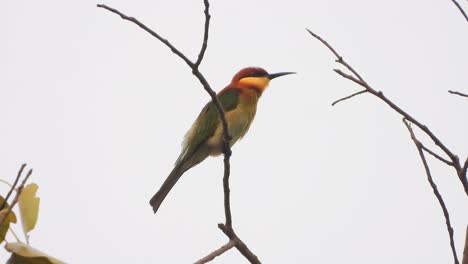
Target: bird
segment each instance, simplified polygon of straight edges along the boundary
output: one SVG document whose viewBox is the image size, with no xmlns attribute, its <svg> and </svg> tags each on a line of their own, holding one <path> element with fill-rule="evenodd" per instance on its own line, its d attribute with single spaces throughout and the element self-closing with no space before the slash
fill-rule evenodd
<svg viewBox="0 0 468 264">
<path fill-rule="evenodd" d="M 213 101 L 209 101 L 203 108 L 195 121 L 184 137 L 182 145 L 182 150 L 172 170 L 155 195 L 151 198 L 149 202 L 156 214 L 161 204 L 176 183 L 184 173 L 204 160 L 209 156 L 216 156 L 221 154 L 223 150 L 223 128 L 219 113 Z M 257 103 L 262 94 L 268 86 L 270 81 L 278 77 L 296 73 L 294 72 L 282 72 L 270 74 L 262 68 L 258 67 L 248 67 L 239 71 L 232 79 L 231 83 L 219 92 L 216 95 L 225 112 L 225 116 L 231 136 L 230 145 L 231 147 L 247 133 L 254 118 L 257 110 Z"/>
</svg>

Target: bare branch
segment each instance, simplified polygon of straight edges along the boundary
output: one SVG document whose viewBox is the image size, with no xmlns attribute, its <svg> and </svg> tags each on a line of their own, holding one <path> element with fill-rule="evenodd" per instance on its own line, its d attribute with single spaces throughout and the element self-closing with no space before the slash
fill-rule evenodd
<svg viewBox="0 0 468 264">
<path fill-rule="evenodd" d="M 313 37 L 317 39 L 327 47 L 337 58 L 337 62 L 343 65 L 352 72 L 356 76 L 352 76 L 342 72 L 342 71 L 335 69 L 335 73 L 336 72 L 343 77 L 352 81 L 356 83 L 364 88 L 370 93 L 377 97 L 383 101 L 390 107 L 409 121 L 415 125 L 425 133 L 450 159 L 452 163 L 452 167 L 456 170 L 458 177 L 462 184 L 466 194 L 468 195 L 468 182 L 466 176 L 466 172 L 461 165 L 458 156 L 451 152 L 441 141 L 428 127 L 417 120 L 411 115 L 402 109 L 385 96 L 381 91 L 378 91 L 371 87 L 357 72 L 353 67 L 349 65 L 337 51 L 326 41 L 316 34 L 307 29 L 307 30 Z"/>
<path fill-rule="evenodd" d="M 445 159 L 439 155 L 432 151 L 426 147 L 421 143 L 421 145 L 422 149 L 436 158 L 450 166 L 453 166 L 453 163 Z"/>
<path fill-rule="evenodd" d="M 338 61 L 342 60 L 342 58 L 338 53 L 327 41 L 323 39 L 318 35 L 306 28 L 306 29 L 310 34 L 321 42 L 336 56 Z"/>
<path fill-rule="evenodd" d="M 231 151 L 228 146 L 225 142 L 224 146 L 224 150 L 225 154 L 224 159 L 224 173 L 223 182 L 224 198 L 225 220 L 225 224 L 231 228 L 232 228 L 232 218 L 230 204 L 230 189 L 229 185 L 230 169 L 230 165 L 229 160 L 231 155 Z"/>
<path fill-rule="evenodd" d="M 229 130 L 225 115 L 225 112 L 216 94 L 211 88 L 207 80 L 199 70 L 199 66 L 203 60 L 207 47 L 209 32 L 209 23 L 211 17 L 209 11 L 209 0 L 204 0 L 205 10 L 204 9 L 205 19 L 203 43 L 195 63 L 189 59 L 180 51 L 167 40 L 163 38 L 158 34 L 136 19 L 128 16 L 113 8 L 101 4 L 96 6 L 105 9 L 120 16 L 123 19 L 134 23 L 149 33 L 171 49 L 172 52 L 185 61 L 188 66 L 192 69 L 192 74 L 196 76 L 206 91 L 211 97 L 219 113 L 223 128 L 223 143 L 224 165 L 224 174 L 223 181 L 224 197 L 225 219 L 225 224 L 220 224 L 217 226 L 223 226 L 224 229 L 220 227 L 237 249 L 252 263 L 260 263 L 257 257 L 249 249 L 237 236 L 234 232 L 232 226 L 232 218 L 230 204 L 230 190 L 229 186 L 230 168 L 230 158 L 232 154 L 230 146 L 230 141 L 232 137 Z M 216 251 L 221 254 L 227 250 L 222 251 Z"/>
<path fill-rule="evenodd" d="M 227 244 L 224 245 L 218 249 L 212 252 L 208 255 L 194 263 L 197 264 L 202 264 L 207 263 L 211 261 L 215 258 L 221 255 L 236 245 L 234 240 L 229 240 Z"/>
<path fill-rule="evenodd" d="M 318 35 L 314 33 L 308 29 L 306 29 L 311 35 L 323 43 L 336 57 L 337 58 L 336 61 L 337 62 L 343 65 L 347 68 L 361 81 L 365 83 L 365 82 L 359 73 L 358 73 L 348 64 L 343 60 L 342 56 L 338 54 L 338 53 L 328 42 L 323 39 Z"/>
<path fill-rule="evenodd" d="M 352 81 L 360 85 L 365 87 L 365 83 L 362 81 L 358 79 L 357 79 L 353 76 L 345 73 L 339 69 L 334 69 L 334 71 L 343 77 Z M 366 91 L 368 90 L 366 87 Z"/>
<path fill-rule="evenodd" d="M 458 156 L 451 152 L 429 128 L 418 121 L 408 113 L 402 109 L 385 96 L 381 91 L 378 91 L 371 87 L 343 58 L 331 45 L 316 34 L 308 30 L 308 32 L 326 46 L 338 59 L 335 61 L 345 66 L 355 76 L 344 73 L 340 70 L 335 69 L 336 72 L 343 77 L 352 81 L 365 88 L 365 91 L 370 93 L 382 100 L 390 107 L 398 113 L 403 116 L 403 120 L 409 131 L 413 140 L 416 145 L 426 171 L 428 180 L 439 203 L 443 211 L 450 239 L 450 243 L 454 259 L 455 264 L 459 263 L 456 253 L 453 238 L 453 229 L 450 223 L 449 215 L 443 199 L 438 190 L 436 185 L 433 180 L 423 151 L 425 151 L 447 164 L 455 169 L 467 195 L 468 195 L 468 184 L 466 176 L 468 168 L 468 159 L 462 167 Z M 432 151 L 426 148 L 417 140 L 411 127 L 408 122 L 409 121 L 415 125 L 431 138 L 431 140 L 451 159 L 449 161 Z"/>
<path fill-rule="evenodd" d="M 185 55 L 174 46 L 166 39 L 162 37 L 157 33 L 145 25 L 135 18 L 134 17 L 130 17 L 113 8 L 103 4 L 98 4 L 97 7 L 106 9 L 107 10 L 120 16 L 122 19 L 127 20 L 134 23 L 166 45 L 166 46 L 170 48 L 173 53 L 174 53 L 183 60 L 192 68 L 194 64 L 194 63 L 189 60 Z"/>
<path fill-rule="evenodd" d="M 30 169 L 20 185 L 17 189 L 16 192 L 16 194 L 12 202 L 8 208 L 5 214 L 2 215 L 2 218 L 0 218 L 0 226 L 2 226 L 9 215 L 18 201 L 20 195 L 27 181 L 31 175 L 32 173 L 32 169 Z"/>
<path fill-rule="evenodd" d="M 22 165 L 19 170 L 17 174 L 16 178 L 14 182 L 6 196 L 0 207 L 0 211 L 4 209 L 5 205 L 7 204 L 7 200 L 8 200 L 11 194 L 16 187 L 17 184 L 21 176 L 23 171 L 26 166 L 26 164 L 22 164 Z"/>
<path fill-rule="evenodd" d="M 402 119 L 404 123 L 410 133 L 412 139 L 417 148 L 419 154 L 421 158 L 427 176 L 427 180 L 428 180 L 439 203 L 443 211 L 444 216 L 446 221 L 447 229 L 449 236 L 450 240 L 450 244 L 455 264 L 459 264 L 454 243 L 453 234 L 454 232 L 450 222 L 449 214 L 444 201 L 439 191 L 438 190 L 437 186 L 433 180 L 431 173 L 424 154 L 421 142 L 416 138 L 411 126 L 405 118 Z"/>
<path fill-rule="evenodd" d="M 468 157 L 465 162 L 462 170 L 462 174 L 465 175 L 465 179 L 467 175 L 468 165 Z"/>
<path fill-rule="evenodd" d="M 199 53 L 197 61 L 195 63 L 195 67 L 197 67 L 198 68 L 200 64 L 203 59 L 205 52 L 207 48 L 208 38 L 210 19 L 211 17 L 209 13 L 209 4 L 208 0 L 204 0 L 205 9 L 204 12 L 205 16 L 204 33 L 203 41 L 201 49 Z"/>
<path fill-rule="evenodd" d="M 452 1 L 456 6 L 462 14 L 468 23 L 468 17 L 467 15 L 461 6 L 456 0 L 452 0 Z"/>
<path fill-rule="evenodd" d="M 332 107 L 333 106 L 342 101 L 344 101 L 360 94 L 366 93 L 368 91 L 366 90 L 362 90 L 360 91 L 350 95 L 337 100 L 332 103 Z"/>
<path fill-rule="evenodd" d="M 218 224 L 218 227 L 223 231 L 225 235 L 229 237 L 229 239 L 235 241 L 235 246 L 243 256 L 253 264 L 261 264 L 260 260 L 258 258 L 247 246 L 235 233 L 231 226 L 229 226 L 222 224 Z"/>
<path fill-rule="evenodd" d="M 468 97 L 468 94 L 466 94 L 456 91 L 448 90 L 449 93 L 457 95 L 464 97 Z"/>
<path fill-rule="evenodd" d="M 463 254 L 462 264 L 468 264 L 468 227 L 467 225 L 465 240 L 465 242 Z"/>
</svg>

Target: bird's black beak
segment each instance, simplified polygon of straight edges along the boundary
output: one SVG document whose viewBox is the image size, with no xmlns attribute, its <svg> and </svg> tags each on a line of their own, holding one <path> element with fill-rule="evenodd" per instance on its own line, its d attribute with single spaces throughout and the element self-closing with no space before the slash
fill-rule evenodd
<svg viewBox="0 0 468 264">
<path fill-rule="evenodd" d="M 279 73 L 270 74 L 269 73 L 268 78 L 271 80 L 278 77 L 291 74 L 296 74 L 296 72 L 281 72 Z"/>
</svg>

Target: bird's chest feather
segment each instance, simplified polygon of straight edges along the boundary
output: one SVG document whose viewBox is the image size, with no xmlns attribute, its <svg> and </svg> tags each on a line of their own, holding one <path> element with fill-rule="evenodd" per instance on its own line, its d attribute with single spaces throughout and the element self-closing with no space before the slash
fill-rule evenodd
<svg viewBox="0 0 468 264">
<path fill-rule="evenodd" d="M 256 110 L 256 105 L 242 106 L 234 110 L 227 113 L 226 118 L 228 122 L 229 128 L 233 138 L 232 140 L 234 144 L 238 139 L 243 137 L 248 130 L 255 116 Z"/>
<path fill-rule="evenodd" d="M 226 113 L 226 117 L 231 135 L 232 135 L 231 146 L 235 144 L 238 140 L 244 136 L 248 130 L 254 118 L 256 113 L 257 103 L 256 97 L 252 98 L 251 97 L 247 98 L 242 98 L 245 100 L 240 100 L 239 105 L 234 109 Z M 210 147 L 214 150 L 219 150 L 214 152 L 213 150 L 212 155 L 216 155 L 221 153 L 222 147 L 222 124 L 220 123 L 217 128 L 213 136 L 207 142 Z"/>
</svg>

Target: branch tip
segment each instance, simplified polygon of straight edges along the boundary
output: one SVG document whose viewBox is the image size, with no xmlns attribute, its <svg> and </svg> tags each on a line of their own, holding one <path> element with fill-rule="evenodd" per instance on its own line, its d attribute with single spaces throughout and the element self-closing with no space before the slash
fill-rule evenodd
<svg viewBox="0 0 468 264">
<path fill-rule="evenodd" d="M 350 95 L 337 100 L 332 103 L 332 106 L 336 105 L 338 103 L 349 99 L 355 96 L 368 92 L 367 90 L 363 90 L 359 91 Z"/>
<path fill-rule="evenodd" d="M 458 95 L 464 97 L 468 97 L 468 94 L 466 94 L 456 91 L 449 90 L 447 91 L 451 94 Z"/>
</svg>

